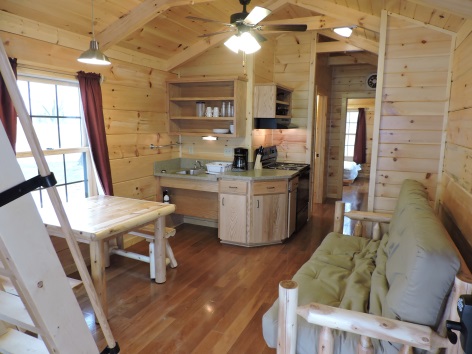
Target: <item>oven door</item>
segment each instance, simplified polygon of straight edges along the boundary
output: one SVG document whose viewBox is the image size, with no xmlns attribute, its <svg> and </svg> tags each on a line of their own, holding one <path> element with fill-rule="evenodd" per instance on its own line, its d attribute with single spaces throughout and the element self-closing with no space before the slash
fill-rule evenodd
<svg viewBox="0 0 472 354">
<path fill-rule="evenodd" d="M 310 167 L 308 166 L 299 172 L 299 177 L 298 190 L 297 194 L 296 207 L 296 231 L 300 230 L 306 223 L 308 219 L 309 192 L 310 171 Z"/>
</svg>

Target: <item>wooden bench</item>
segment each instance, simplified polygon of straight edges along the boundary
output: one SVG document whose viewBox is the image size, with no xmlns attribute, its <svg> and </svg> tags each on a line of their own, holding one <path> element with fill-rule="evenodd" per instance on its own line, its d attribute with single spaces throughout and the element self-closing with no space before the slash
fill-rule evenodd
<svg viewBox="0 0 472 354">
<path fill-rule="evenodd" d="M 128 232 L 128 234 L 144 238 L 145 240 L 149 242 L 149 255 L 143 255 L 135 252 L 127 251 L 122 248 L 122 242 L 118 241 L 118 246 L 109 248 L 109 255 L 113 254 L 145 262 L 150 264 L 150 278 L 155 280 L 155 269 L 153 253 L 154 253 L 154 224 L 149 224 L 135 231 Z M 166 258 L 166 265 L 170 265 L 171 268 L 176 268 L 178 264 L 176 260 L 171 247 L 168 241 L 168 239 L 176 234 L 176 230 L 173 228 L 165 227 L 165 234 Z"/>
</svg>

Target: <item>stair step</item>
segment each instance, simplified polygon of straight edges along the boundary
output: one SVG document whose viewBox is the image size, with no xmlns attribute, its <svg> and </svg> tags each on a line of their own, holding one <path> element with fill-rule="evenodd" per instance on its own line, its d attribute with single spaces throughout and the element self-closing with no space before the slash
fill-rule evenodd
<svg viewBox="0 0 472 354">
<path fill-rule="evenodd" d="M 1 291 L 0 292 L 0 319 L 11 324 L 38 334 L 38 329 L 36 328 L 23 303 L 19 297 L 15 295 Z"/>
<path fill-rule="evenodd" d="M 50 354 L 46 346 L 43 341 L 39 339 L 18 331 L 10 328 L 7 332 L 0 337 L 0 352 L 6 354 L 28 353 L 31 354 Z"/>
</svg>

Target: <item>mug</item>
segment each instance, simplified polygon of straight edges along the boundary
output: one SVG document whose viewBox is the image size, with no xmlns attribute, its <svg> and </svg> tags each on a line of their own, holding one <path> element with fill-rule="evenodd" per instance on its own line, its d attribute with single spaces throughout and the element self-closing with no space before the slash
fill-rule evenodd
<svg viewBox="0 0 472 354">
<path fill-rule="evenodd" d="M 219 117 L 219 109 L 218 107 L 214 107 L 213 110 L 213 117 Z"/>
<path fill-rule="evenodd" d="M 207 107 L 206 110 L 205 116 L 208 117 L 212 117 L 212 109 L 211 107 Z"/>
<path fill-rule="evenodd" d="M 230 133 L 233 134 L 234 134 L 234 126 L 232 123 L 229 127 Z"/>
</svg>

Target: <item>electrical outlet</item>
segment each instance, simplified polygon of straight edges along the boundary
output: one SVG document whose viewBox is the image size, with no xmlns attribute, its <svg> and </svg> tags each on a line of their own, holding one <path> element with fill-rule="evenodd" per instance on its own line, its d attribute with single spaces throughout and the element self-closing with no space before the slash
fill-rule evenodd
<svg viewBox="0 0 472 354">
<path fill-rule="evenodd" d="M 232 148 L 226 147 L 224 149 L 224 156 L 232 156 L 233 150 Z"/>
<path fill-rule="evenodd" d="M 193 144 L 192 144 L 188 146 L 188 153 L 190 154 L 194 154 L 194 148 Z"/>
</svg>

